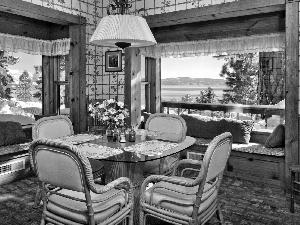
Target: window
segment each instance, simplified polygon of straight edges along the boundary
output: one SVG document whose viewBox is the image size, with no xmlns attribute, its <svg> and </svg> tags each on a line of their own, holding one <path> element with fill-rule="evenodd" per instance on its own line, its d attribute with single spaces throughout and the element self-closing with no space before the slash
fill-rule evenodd
<svg viewBox="0 0 300 225">
<path fill-rule="evenodd" d="M 165 107 L 165 112 L 178 114 L 183 113 L 197 113 L 206 116 L 223 117 L 227 117 L 246 120 L 251 119 L 255 121 L 255 129 L 269 129 L 273 130 L 278 124 L 284 122 L 285 74 L 284 56 L 283 52 L 264 52 L 262 53 L 254 53 L 219 56 L 213 57 L 209 56 L 178 58 L 163 58 L 161 65 L 161 91 L 162 101 L 167 101 L 174 106 L 178 102 L 192 102 L 196 104 L 211 104 L 211 106 L 205 105 L 206 110 L 194 110 Z M 235 109 L 228 108 L 227 113 L 223 111 L 214 111 L 217 105 L 222 104 L 239 104 Z M 256 107 L 256 105 L 263 105 L 264 107 Z"/>
<path fill-rule="evenodd" d="M 11 53 L 3 51 L 0 51 L 0 68 L 2 77 L 1 78 L 1 99 L 0 114 L 17 115 L 21 116 L 17 118 L 22 118 L 21 123 L 22 125 L 31 124 L 34 120 L 34 115 L 38 115 L 42 114 L 42 101 L 41 94 L 42 72 L 42 56 L 38 55 L 31 55 L 23 53 Z"/>
</svg>

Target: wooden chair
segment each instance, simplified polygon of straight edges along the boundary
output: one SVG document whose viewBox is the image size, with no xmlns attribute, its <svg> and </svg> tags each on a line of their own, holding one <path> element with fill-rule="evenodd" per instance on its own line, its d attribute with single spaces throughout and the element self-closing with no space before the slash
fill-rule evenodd
<svg viewBox="0 0 300 225">
<path fill-rule="evenodd" d="M 159 139 L 176 142 L 181 142 L 185 139 L 186 135 L 187 127 L 185 122 L 183 118 L 177 115 L 171 114 L 158 113 L 154 114 L 151 114 L 147 120 L 145 125 L 145 129 L 151 131 L 157 131 L 162 132 Z M 160 160 L 154 160 L 150 162 L 146 162 L 144 168 L 145 174 L 159 174 L 159 168 Z M 171 171 L 171 168 L 178 159 L 180 157 L 177 155 L 173 156 L 169 156 L 165 158 L 163 164 L 162 173 L 167 173 Z"/>
<path fill-rule="evenodd" d="M 42 138 L 50 139 L 54 139 L 71 135 L 75 134 L 74 133 L 72 123 L 70 119 L 66 116 L 61 115 L 57 115 L 55 116 L 49 116 L 43 117 L 37 120 L 34 124 L 32 130 L 32 134 L 33 140 L 39 139 Z M 92 167 L 93 174 L 95 179 L 97 178 L 101 178 L 103 183 L 104 176 L 103 173 L 103 163 L 97 160 L 91 159 L 89 159 L 90 163 Z M 39 206 L 41 198 L 39 190 L 37 190 L 37 193 L 34 206 L 37 207 Z"/>
<path fill-rule="evenodd" d="M 140 209 L 140 216 L 141 224 L 145 224 L 148 215 L 173 224 L 188 224 L 193 225 L 200 224 L 204 224 L 216 213 L 221 225 L 223 222 L 223 217 L 220 208 L 218 194 L 221 183 L 224 170 L 231 151 L 232 141 L 232 135 L 228 131 L 212 139 L 206 151 L 203 161 L 199 161 L 188 159 L 178 161 L 173 169 L 172 176 L 152 175 L 146 178 L 142 184 L 141 188 Z M 183 177 L 181 172 L 181 176 L 175 176 L 178 167 L 186 164 L 189 164 L 201 166 L 198 175 L 195 179 Z M 154 185 L 146 190 L 147 186 L 151 181 Z"/>
<path fill-rule="evenodd" d="M 96 224 L 107 225 L 118 224 L 123 221 L 127 221 L 132 225 L 133 218 L 132 209 L 133 205 L 132 184 L 129 178 L 121 177 L 105 185 L 96 184 L 93 178 L 91 166 L 89 161 L 85 155 L 76 146 L 45 139 L 39 139 L 32 142 L 29 152 L 30 162 L 32 167 L 38 178 L 39 187 L 42 193 L 43 205 L 43 212 L 41 224 L 65 224 L 74 225 L 87 224 L 92 225 Z M 48 185 L 58 187 L 50 191 Z"/>
</svg>

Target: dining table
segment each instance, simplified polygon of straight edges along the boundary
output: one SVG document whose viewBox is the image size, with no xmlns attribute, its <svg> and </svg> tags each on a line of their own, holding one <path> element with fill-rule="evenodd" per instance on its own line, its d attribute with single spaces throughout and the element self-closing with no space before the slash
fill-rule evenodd
<svg viewBox="0 0 300 225">
<path fill-rule="evenodd" d="M 126 135 L 126 142 L 122 143 L 118 141 L 114 142 L 108 141 L 106 135 L 89 133 L 70 136 L 64 138 L 60 138 L 60 140 L 76 144 L 79 149 L 83 151 L 88 158 L 102 161 L 104 165 L 105 177 L 105 183 L 108 183 L 120 177 L 126 177 L 130 178 L 134 186 L 134 224 L 139 224 L 139 208 L 140 186 L 144 179 L 143 176 L 144 166 L 146 162 L 150 162 L 154 160 L 159 160 L 159 173 L 162 174 L 164 161 L 168 156 L 175 155 L 187 148 L 195 143 L 195 138 L 188 136 L 182 141 L 180 142 L 171 141 L 167 140 L 170 134 L 167 135 L 161 132 L 142 130 L 136 130 L 136 137 L 134 142 L 129 141 L 128 135 Z"/>
</svg>

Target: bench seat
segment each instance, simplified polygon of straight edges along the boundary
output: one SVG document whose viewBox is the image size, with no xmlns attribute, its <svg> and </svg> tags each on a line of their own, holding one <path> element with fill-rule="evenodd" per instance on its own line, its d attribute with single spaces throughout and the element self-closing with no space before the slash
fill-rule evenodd
<svg viewBox="0 0 300 225">
<path fill-rule="evenodd" d="M 265 148 L 263 144 L 259 143 L 251 142 L 248 144 L 243 144 L 233 143 L 232 148 L 231 154 L 228 161 L 227 168 L 225 174 L 228 176 L 237 177 L 254 181 L 269 183 L 282 187 L 284 184 L 284 165 L 285 161 L 284 154 L 284 148 Z M 181 158 L 201 159 L 204 155 L 208 145 L 212 139 L 207 139 L 195 137 L 197 141 L 191 146 L 181 153 Z"/>
<path fill-rule="evenodd" d="M 284 156 L 284 148 L 280 147 L 281 148 L 265 148 L 263 144 L 251 142 L 249 144 L 245 144 L 233 143 L 232 146 L 232 150 L 235 151 L 251 153 L 258 154 L 273 156 Z M 212 139 L 207 139 L 195 137 L 196 141 L 194 145 L 208 146 L 208 145 Z"/>
</svg>

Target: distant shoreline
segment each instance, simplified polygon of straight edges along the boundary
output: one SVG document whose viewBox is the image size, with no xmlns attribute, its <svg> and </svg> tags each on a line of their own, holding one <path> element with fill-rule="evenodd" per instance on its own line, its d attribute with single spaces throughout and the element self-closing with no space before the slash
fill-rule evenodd
<svg viewBox="0 0 300 225">
<path fill-rule="evenodd" d="M 176 99 L 174 100 L 180 101 L 184 96 L 188 94 L 195 100 L 195 98 L 199 96 L 200 92 L 200 91 L 204 91 L 208 89 L 208 87 L 212 88 L 212 89 L 216 96 L 216 99 L 221 99 L 223 94 L 223 90 L 228 89 L 228 87 L 223 85 L 210 86 L 196 85 L 161 85 L 161 92 L 162 100 L 171 100 Z"/>
</svg>

